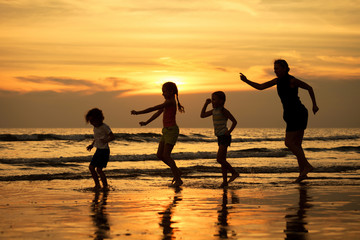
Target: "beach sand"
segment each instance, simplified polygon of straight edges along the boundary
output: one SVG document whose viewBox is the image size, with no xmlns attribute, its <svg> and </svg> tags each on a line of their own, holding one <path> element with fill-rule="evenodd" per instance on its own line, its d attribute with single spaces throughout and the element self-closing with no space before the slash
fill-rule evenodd
<svg viewBox="0 0 360 240">
<path fill-rule="evenodd" d="M 310 182 L 302 184 L 284 184 L 280 186 L 258 185 L 251 187 L 241 187 L 241 184 L 231 186 L 226 189 L 216 188 L 216 184 L 205 184 L 205 179 L 184 179 L 185 185 L 178 189 L 168 187 L 169 179 L 160 177 L 145 179 L 110 179 L 111 190 L 107 192 L 96 192 L 89 190 L 93 183 L 91 179 L 77 180 L 29 181 L 0 182 L 1 195 L 0 200 L 1 217 L 0 222 L 0 239 L 168 239 L 318 239 L 358 239 L 360 235 L 360 195 L 359 186 L 315 186 Z"/>
</svg>

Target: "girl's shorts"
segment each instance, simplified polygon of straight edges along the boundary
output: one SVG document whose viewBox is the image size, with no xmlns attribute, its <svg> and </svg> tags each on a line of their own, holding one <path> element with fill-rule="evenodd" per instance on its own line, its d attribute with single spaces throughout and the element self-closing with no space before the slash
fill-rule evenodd
<svg viewBox="0 0 360 240">
<path fill-rule="evenodd" d="M 169 127 L 164 127 L 162 130 L 162 135 L 160 141 L 161 142 L 165 142 L 165 144 L 168 144 L 175 145 L 177 141 L 179 134 L 179 129 L 177 125 Z"/>
<path fill-rule="evenodd" d="M 217 137 L 218 139 L 218 143 L 219 147 L 221 145 L 230 146 L 232 139 L 231 140 L 231 135 L 222 135 Z"/>
<path fill-rule="evenodd" d="M 97 149 L 95 153 L 92 158 L 90 165 L 101 168 L 106 168 L 107 164 L 109 160 L 110 153 L 110 149 Z"/>
<path fill-rule="evenodd" d="M 307 128 L 308 116 L 308 112 L 306 108 L 304 107 L 291 111 L 284 111 L 283 119 L 285 120 L 286 124 L 286 132 L 290 132 L 295 131 L 304 130 Z"/>
</svg>

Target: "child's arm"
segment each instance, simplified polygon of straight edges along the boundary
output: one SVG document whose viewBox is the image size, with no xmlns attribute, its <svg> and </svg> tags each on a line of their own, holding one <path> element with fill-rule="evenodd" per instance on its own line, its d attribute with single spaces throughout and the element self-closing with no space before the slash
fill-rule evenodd
<svg viewBox="0 0 360 240">
<path fill-rule="evenodd" d="M 206 111 L 207 106 L 211 103 L 211 99 L 206 99 L 206 101 L 201 111 L 201 115 L 200 116 L 201 118 L 205 118 L 211 116 L 213 112 L 211 111 L 213 110 Z"/>
<path fill-rule="evenodd" d="M 141 111 L 137 111 L 133 110 L 131 112 L 132 115 L 136 115 L 149 113 L 157 110 L 163 109 L 168 106 L 172 104 L 170 100 L 166 100 L 164 103 L 157 105 L 153 107 L 151 107 Z"/>
<path fill-rule="evenodd" d="M 102 141 L 105 143 L 105 144 L 110 142 L 114 140 L 115 140 L 115 134 L 114 136 L 113 132 L 110 132 L 107 137 L 107 138 Z"/>
<path fill-rule="evenodd" d="M 160 109 L 149 119 L 145 122 L 142 122 L 138 123 L 142 126 L 145 126 L 154 120 L 161 115 L 161 113 L 165 110 L 162 108 Z"/>
<path fill-rule="evenodd" d="M 87 145 L 87 150 L 90 151 L 91 151 L 94 145 L 95 141 L 94 139 L 92 143 L 92 145 L 91 143 L 88 147 Z"/>
<path fill-rule="evenodd" d="M 230 135 L 232 131 L 233 131 L 237 124 L 237 121 L 232 114 L 228 110 L 224 108 L 223 112 L 224 116 L 228 118 L 232 123 L 232 124 L 229 130 L 224 134 L 229 135 Z"/>
</svg>

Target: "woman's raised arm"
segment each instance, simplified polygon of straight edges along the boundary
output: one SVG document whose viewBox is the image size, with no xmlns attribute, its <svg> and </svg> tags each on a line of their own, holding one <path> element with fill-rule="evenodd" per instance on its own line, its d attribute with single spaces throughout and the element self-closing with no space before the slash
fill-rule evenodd
<svg viewBox="0 0 360 240">
<path fill-rule="evenodd" d="M 241 73 L 240 74 L 240 79 L 244 82 L 256 89 L 259 90 L 263 90 L 271 87 L 277 84 L 277 78 L 274 79 L 267 82 L 261 84 L 251 81 L 246 78 L 246 76 Z"/>
</svg>

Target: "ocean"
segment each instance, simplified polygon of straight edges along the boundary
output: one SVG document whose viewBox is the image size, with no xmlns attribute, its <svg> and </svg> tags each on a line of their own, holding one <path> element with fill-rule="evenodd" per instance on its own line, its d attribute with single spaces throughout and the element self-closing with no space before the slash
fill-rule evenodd
<svg viewBox="0 0 360 240">
<path fill-rule="evenodd" d="M 94 152 L 87 152 L 86 147 L 92 142 L 93 132 L 90 128 L 18 128 L 0 129 L 0 181 L 23 181 L 92 179 L 88 170 L 88 165 Z M 298 170 L 296 158 L 284 145 L 284 129 L 266 128 L 236 128 L 232 135 L 232 143 L 228 150 L 228 161 L 240 173 L 240 177 L 232 185 L 240 187 L 285 185 L 293 181 L 298 175 Z M 304 137 L 303 146 L 306 156 L 315 169 L 306 181 L 314 185 L 360 185 L 360 129 L 331 128 L 325 129 L 319 129 L 307 129 Z M 167 166 L 156 158 L 156 153 L 159 139 L 161 135 L 161 128 L 112 128 L 117 140 L 110 143 L 111 155 L 108 166 L 105 170 L 110 183 L 112 179 L 132 179 L 148 181 L 155 184 L 157 178 L 165 178 L 172 179 L 171 171 Z M 221 172 L 220 165 L 216 162 L 217 142 L 212 128 L 181 128 L 179 138 L 172 155 L 183 174 L 184 186 L 207 188 L 212 188 L 221 184 Z"/>
</svg>

